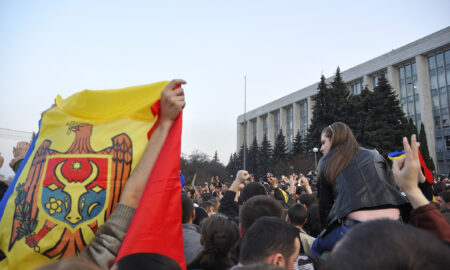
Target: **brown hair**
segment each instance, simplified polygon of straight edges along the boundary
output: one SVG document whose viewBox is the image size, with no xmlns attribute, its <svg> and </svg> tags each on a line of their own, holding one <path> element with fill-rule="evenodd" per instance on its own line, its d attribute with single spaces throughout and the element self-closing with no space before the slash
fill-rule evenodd
<svg viewBox="0 0 450 270">
<path fill-rule="evenodd" d="M 325 169 L 325 177 L 328 183 L 332 184 L 336 179 L 339 173 L 348 166 L 348 165 L 356 156 L 359 152 L 359 146 L 350 128 L 345 124 L 341 122 L 335 122 L 322 130 L 322 134 L 330 139 L 331 144 L 330 151 L 333 150 L 330 157 Z"/>
</svg>

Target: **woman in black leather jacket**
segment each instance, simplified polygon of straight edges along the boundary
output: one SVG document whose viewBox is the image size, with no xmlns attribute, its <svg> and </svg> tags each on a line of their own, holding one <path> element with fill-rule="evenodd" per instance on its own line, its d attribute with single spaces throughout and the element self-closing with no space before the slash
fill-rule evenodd
<svg viewBox="0 0 450 270">
<path fill-rule="evenodd" d="M 336 122 L 323 129 L 321 136 L 321 151 L 324 155 L 319 163 L 318 187 L 320 219 L 325 229 L 316 239 L 312 247 L 312 254 L 319 256 L 326 251 L 330 251 L 338 240 L 353 226 L 365 221 L 376 219 L 385 218 L 396 220 L 400 219 L 400 210 L 407 212 L 409 204 L 406 198 L 400 194 L 398 187 L 395 185 L 391 169 L 385 159 L 375 150 L 369 150 L 359 146 L 351 130 L 345 123 Z"/>
</svg>

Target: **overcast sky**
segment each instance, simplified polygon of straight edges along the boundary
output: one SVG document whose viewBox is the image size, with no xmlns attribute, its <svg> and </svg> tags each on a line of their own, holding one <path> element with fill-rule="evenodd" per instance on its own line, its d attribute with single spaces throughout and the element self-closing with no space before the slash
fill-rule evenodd
<svg viewBox="0 0 450 270">
<path fill-rule="evenodd" d="M 327 77 L 331 76 L 338 65 L 344 70 L 414 41 L 450 25 L 450 0 L 368 1 L 229 1 L 131 1 L 36 1 L 0 0 L 0 127 L 28 132 L 37 131 L 40 113 L 52 103 L 57 94 L 67 97 L 80 90 L 120 88 L 183 77 L 189 83 L 185 87 L 187 104 L 184 114 L 182 150 L 186 155 L 197 149 L 212 156 L 216 149 L 222 162 L 227 163 L 231 153 L 236 150 L 236 117 L 244 111 L 244 76 L 247 76 L 247 109 L 251 110 L 318 81 L 322 72 Z M 7 140 L 0 141 L 4 148 Z"/>
</svg>

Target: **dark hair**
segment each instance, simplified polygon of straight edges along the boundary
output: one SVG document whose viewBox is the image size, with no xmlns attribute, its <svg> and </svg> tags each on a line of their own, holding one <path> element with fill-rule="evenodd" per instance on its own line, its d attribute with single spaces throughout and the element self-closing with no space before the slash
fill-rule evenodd
<svg viewBox="0 0 450 270">
<path fill-rule="evenodd" d="M 201 238 L 203 249 L 190 264 L 190 268 L 215 269 L 226 269 L 234 265 L 233 261 L 231 259 L 231 252 L 235 247 L 239 238 L 239 231 L 237 225 L 232 222 L 225 216 L 218 214 L 219 215 L 214 215 L 206 219 L 202 222 L 201 234 Z"/>
<path fill-rule="evenodd" d="M 166 256 L 160 254 L 152 253 L 136 253 L 123 257 L 117 262 L 117 266 L 119 270 L 132 269 L 138 269 L 171 270 L 177 270 L 181 269 L 180 265 L 174 260 Z"/>
<path fill-rule="evenodd" d="M 259 195 L 251 198 L 244 204 L 240 211 L 240 223 L 241 227 L 244 232 L 259 218 L 266 216 L 272 216 L 277 217 L 283 219 L 284 215 L 284 210 L 282 206 L 279 202 L 272 198 L 268 196 L 264 195 Z"/>
<path fill-rule="evenodd" d="M 446 190 L 441 192 L 437 195 L 442 198 L 442 200 L 446 202 L 446 203 L 450 202 L 450 191 L 448 190 Z"/>
<path fill-rule="evenodd" d="M 192 200 L 188 197 L 186 193 L 182 193 L 182 223 L 185 224 L 188 222 L 191 217 L 192 213 L 194 210 L 194 206 Z"/>
<path fill-rule="evenodd" d="M 359 146 L 350 128 L 345 124 L 341 122 L 336 122 L 323 129 L 322 133 L 325 137 L 329 138 L 331 143 L 330 152 L 331 156 L 328 161 L 325 169 L 324 174 L 326 179 L 330 184 L 334 182 L 340 172 L 347 167 L 350 162 L 354 159 L 359 152 Z M 321 166 L 318 167 L 322 170 Z"/>
<path fill-rule="evenodd" d="M 320 233 L 322 230 L 322 225 L 320 220 L 320 216 L 318 204 L 314 203 L 308 208 L 307 213 L 307 220 L 302 229 L 306 231 L 308 235 L 312 236 L 313 237 L 317 237 Z"/>
<path fill-rule="evenodd" d="M 288 216 L 291 224 L 295 225 L 302 226 L 305 224 L 307 216 L 307 212 L 303 205 L 297 204 L 295 204 L 288 209 Z"/>
<path fill-rule="evenodd" d="M 434 186 L 434 194 L 437 195 L 441 192 L 444 191 L 445 191 L 446 187 L 446 184 L 443 182 L 437 182 Z"/>
<path fill-rule="evenodd" d="M 200 226 L 201 222 L 205 219 L 208 218 L 208 215 L 204 208 L 199 207 L 195 207 L 195 217 L 193 221 L 193 224 Z"/>
<path fill-rule="evenodd" d="M 298 199 L 300 203 L 306 205 L 307 208 L 309 208 L 312 204 L 317 203 L 318 203 L 318 201 L 316 197 L 314 195 L 306 193 L 304 193 L 300 195 Z"/>
<path fill-rule="evenodd" d="M 267 195 L 267 193 L 263 185 L 257 182 L 251 182 L 244 187 L 240 194 L 240 197 L 244 202 L 257 195 Z"/>
<path fill-rule="evenodd" d="M 256 264 L 252 264 L 244 266 L 237 268 L 239 270 L 284 270 L 286 269 L 279 266 L 271 264 L 263 263 L 258 263 Z"/>
<path fill-rule="evenodd" d="M 295 251 L 295 238 L 299 239 L 299 231 L 297 228 L 281 219 L 276 217 L 262 217 L 255 222 L 247 231 L 242 242 L 240 253 L 240 263 L 244 264 L 244 265 L 263 262 L 271 255 L 277 253 L 281 253 L 286 261 L 290 258 Z"/>
<path fill-rule="evenodd" d="M 212 207 L 215 208 L 215 205 L 210 201 L 203 201 L 199 206 L 206 210 L 208 210 L 208 207 Z"/>
<path fill-rule="evenodd" d="M 364 269 L 366 270 L 377 269 L 447 269 L 450 264 L 450 249 L 440 241 L 429 234 L 417 228 L 402 223 L 397 221 L 387 220 L 374 220 L 376 221 L 365 222 L 353 228 L 334 248 L 323 265 L 323 269 Z"/>
</svg>

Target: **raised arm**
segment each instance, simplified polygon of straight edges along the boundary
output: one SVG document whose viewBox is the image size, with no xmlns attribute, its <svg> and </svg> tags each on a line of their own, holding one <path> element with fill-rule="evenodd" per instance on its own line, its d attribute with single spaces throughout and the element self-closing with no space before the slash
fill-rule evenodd
<svg viewBox="0 0 450 270">
<path fill-rule="evenodd" d="M 133 207 L 137 207 L 151 172 L 161 149 L 174 122 L 185 105 L 185 101 L 183 88 L 179 88 L 172 90 L 177 86 L 187 83 L 183 80 L 172 80 L 164 89 L 161 94 L 161 109 L 158 122 L 158 126 L 156 127 L 138 164 L 127 182 L 121 195 L 120 203 Z"/>
<path fill-rule="evenodd" d="M 412 215 L 415 225 L 435 236 L 446 243 L 450 243 L 450 226 L 444 216 L 437 210 L 436 206 L 430 203 L 418 187 L 418 175 L 420 170 L 420 166 L 418 152 L 418 144 L 416 140 L 416 135 L 411 135 L 411 144 L 410 146 L 406 138 L 403 138 L 403 142 L 405 154 L 401 160 L 394 159 L 393 170 L 395 182 L 405 193 L 413 207 Z"/>
<path fill-rule="evenodd" d="M 109 269 L 112 265 L 116 257 L 140 199 L 147 183 L 149 177 L 160 151 L 175 120 L 178 116 L 185 104 L 183 89 L 179 88 L 172 91 L 172 89 L 178 85 L 185 84 L 184 80 L 172 80 L 161 93 L 161 110 L 159 116 L 158 126 L 154 130 L 140 161 L 126 183 L 119 202 L 109 218 L 98 230 L 88 246 L 81 252 L 80 256 L 88 258 L 92 260 L 103 269 Z"/>
</svg>

